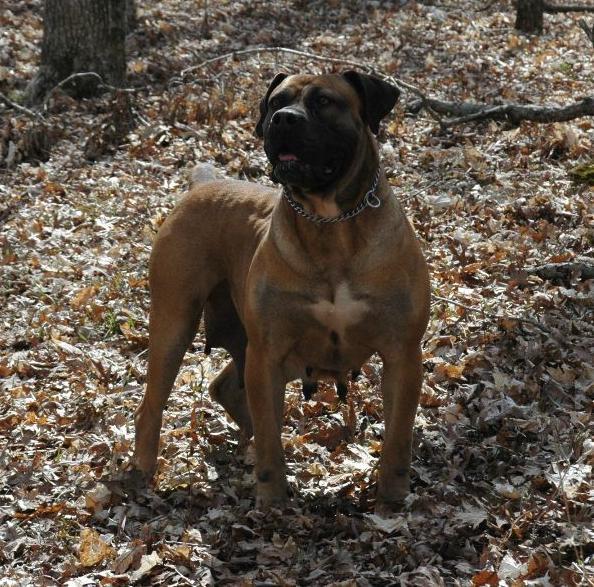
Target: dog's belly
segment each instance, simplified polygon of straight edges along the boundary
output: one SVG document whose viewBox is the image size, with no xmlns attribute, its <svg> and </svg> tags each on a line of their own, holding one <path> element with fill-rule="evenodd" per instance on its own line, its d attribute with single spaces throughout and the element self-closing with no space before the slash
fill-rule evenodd
<svg viewBox="0 0 594 587">
<path fill-rule="evenodd" d="M 336 340 L 335 331 L 329 331 L 321 329 L 308 329 L 302 335 L 294 344 L 285 361 L 285 368 L 291 379 L 296 378 L 311 377 L 313 372 L 314 378 L 335 377 L 344 374 L 351 370 L 357 370 L 369 357 L 372 353 L 368 346 L 350 340 L 350 336 Z"/>
</svg>

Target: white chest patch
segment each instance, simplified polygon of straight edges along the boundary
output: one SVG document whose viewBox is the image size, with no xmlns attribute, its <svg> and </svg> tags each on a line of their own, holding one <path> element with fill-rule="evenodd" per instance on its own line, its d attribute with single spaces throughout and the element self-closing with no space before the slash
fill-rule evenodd
<svg viewBox="0 0 594 587">
<path fill-rule="evenodd" d="M 363 317 L 368 310 L 368 305 L 363 301 L 354 298 L 346 282 L 341 282 L 337 287 L 334 293 L 334 300 L 321 300 L 312 304 L 312 311 L 317 321 L 318 321 L 329 329 L 335 331 L 339 337 L 343 337 L 345 332 L 346 328 L 361 321 Z"/>
</svg>

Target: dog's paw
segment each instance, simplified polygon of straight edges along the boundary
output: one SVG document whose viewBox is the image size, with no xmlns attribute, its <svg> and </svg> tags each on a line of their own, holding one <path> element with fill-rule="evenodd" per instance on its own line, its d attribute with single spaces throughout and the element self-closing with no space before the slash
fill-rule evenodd
<svg viewBox="0 0 594 587">
<path fill-rule="evenodd" d="M 120 478 L 131 486 L 142 487 L 146 487 L 152 484 L 154 477 L 156 467 L 148 471 L 143 470 L 133 463 L 131 463 L 130 466 L 125 469 Z"/>
<path fill-rule="evenodd" d="M 289 498 L 288 489 L 285 479 L 279 479 L 274 480 L 266 478 L 264 481 L 261 477 L 266 477 L 266 473 L 261 472 L 258 476 L 258 480 L 256 490 L 256 505 L 258 509 L 278 508 L 282 509 L 289 504 Z"/>
<path fill-rule="evenodd" d="M 158 466 L 156 461 L 152 461 L 148 462 L 140 460 L 135 457 L 134 456 L 130 464 L 126 469 L 129 473 L 134 475 L 137 478 L 144 478 L 148 482 L 153 478 L 157 470 Z"/>
<path fill-rule="evenodd" d="M 102 479 L 102 483 L 109 489 L 112 494 L 123 496 L 135 497 L 146 494 L 146 491 L 150 489 L 152 484 L 152 476 L 149 476 L 131 465 L 120 471 L 111 477 Z"/>
</svg>

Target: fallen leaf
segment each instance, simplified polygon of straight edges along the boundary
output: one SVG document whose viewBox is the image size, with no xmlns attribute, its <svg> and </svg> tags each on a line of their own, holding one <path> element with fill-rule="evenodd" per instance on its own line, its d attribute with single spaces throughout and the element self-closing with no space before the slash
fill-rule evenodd
<svg viewBox="0 0 594 587">
<path fill-rule="evenodd" d="M 87 567 L 91 567 L 97 565 L 105 560 L 114 556 L 115 550 L 103 540 L 99 534 L 94 530 L 90 528 L 83 528 L 80 533 L 79 554 L 79 559 L 82 566 Z"/>
<path fill-rule="evenodd" d="M 161 558 L 156 552 L 152 552 L 152 553 L 141 556 L 140 567 L 132 573 L 130 577 L 132 582 L 136 582 L 143 578 L 150 573 L 155 566 L 159 565 L 163 562 Z"/>
</svg>

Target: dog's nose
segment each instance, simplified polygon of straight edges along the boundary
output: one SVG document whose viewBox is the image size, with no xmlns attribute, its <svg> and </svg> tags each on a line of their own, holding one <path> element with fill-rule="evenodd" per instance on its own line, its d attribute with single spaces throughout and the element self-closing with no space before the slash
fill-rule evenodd
<svg viewBox="0 0 594 587">
<path fill-rule="evenodd" d="M 272 117 L 271 124 L 283 127 L 284 126 L 294 126 L 305 121 L 305 114 L 301 111 L 294 108 L 287 108 L 289 107 L 278 110 Z"/>
</svg>

